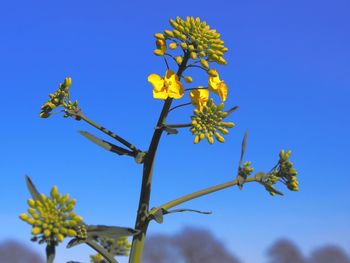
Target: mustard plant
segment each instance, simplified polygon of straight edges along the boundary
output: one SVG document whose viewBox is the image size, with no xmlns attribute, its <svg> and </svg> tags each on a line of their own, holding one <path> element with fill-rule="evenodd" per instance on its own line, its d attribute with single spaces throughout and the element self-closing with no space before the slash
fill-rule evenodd
<svg viewBox="0 0 350 263">
<path fill-rule="evenodd" d="M 118 262 L 116 256 L 129 256 L 129 263 L 140 263 L 148 227 L 151 221 L 162 223 L 165 215 L 178 212 L 197 212 L 205 214 L 210 213 L 191 209 L 171 209 L 190 200 L 230 187 L 238 186 L 241 190 L 246 183 L 255 182 L 261 184 L 272 195 L 283 195 L 275 187 L 278 182 L 285 184 L 289 190 L 295 191 L 299 190 L 296 170 L 290 160 L 291 151 L 280 150 L 278 163 L 268 172 L 258 172 L 253 174 L 254 170 L 250 162 L 244 160 L 248 133 L 246 132 L 243 138 L 240 158 L 236 177 L 226 182 L 188 194 L 153 208 L 149 208 L 152 186 L 153 165 L 162 133 L 177 134 L 180 129 L 188 129 L 193 135 L 193 142 L 196 144 L 206 139 L 210 145 L 216 142 L 225 143 L 225 137 L 235 125 L 232 121 L 226 120 L 230 115 L 237 110 L 238 106 L 224 110 L 229 91 L 228 85 L 222 80 L 216 67 L 227 65 L 224 55 L 229 49 L 225 46 L 220 34 L 199 18 L 189 17 L 185 19 L 178 18 L 169 20 L 171 28 L 155 34 L 155 47 L 154 54 L 162 58 L 165 63 L 165 73 L 160 75 L 153 73 L 148 76 L 148 81 L 153 89 L 152 94 L 155 99 L 164 101 L 154 132 L 147 150 L 142 150 L 122 137 L 88 118 L 78 105 L 78 101 L 71 101 L 69 90 L 72 84 L 72 79 L 67 76 L 55 92 L 49 95 L 49 100 L 41 107 L 40 118 L 47 118 L 52 116 L 54 110 L 60 108 L 64 117 L 71 117 L 78 121 L 84 121 L 114 139 L 118 145 L 101 139 L 85 131 L 79 132 L 94 143 L 115 154 L 134 158 L 135 162 L 143 166 L 142 180 L 139 203 L 136 216 L 134 228 L 116 226 L 90 225 L 74 212 L 75 199 L 70 199 L 68 194 L 63 195 L 58 192 L 58 188 L 54 185 L 49 196 L 40 194 L 29 177 L 26 178 L 27 186 L 32 197 L 28 202 L 28 213 L 21 214 L 19 218 L 32 226 L 32 240 L 46 244 L 47 263 L 53 262 L 55 255 L 55 247 L 61 243 L 64 239 L 69 238 L 68 248 L 85 243 L 98 253 L 90 257 L 92 263 L 101 263 L 105 262 L 114 263 Z M 176 124 L 168 123 L 167 118 L 169 113 L 179 108 L 187 106 L 192 107 L 193 113 L 189 118 L 188 122 Z M 192 87 L 187 87 L 194 82 L 193 77 L 185 74 L 189 68 L 199 68 L 207 77 L 207 83 Z M 132 236 L 132 243 L 128 241 L 128 236 Z"/>
</svg>

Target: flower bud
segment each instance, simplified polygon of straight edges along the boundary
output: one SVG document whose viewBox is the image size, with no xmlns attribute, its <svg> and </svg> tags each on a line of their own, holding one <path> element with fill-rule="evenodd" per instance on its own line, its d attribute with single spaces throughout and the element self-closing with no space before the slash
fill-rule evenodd
<svg viewBox="0 0 350 263">
<path fill-rule="evenodd" d="M 165 40 L 165 36 L 161 33 L 157 33 L 153 35 L 155 36 L 154 37 L 161 40 Z"/>
<path fill-rule="evenodd" d="M 190 55 L 190 56 L 194 61 L 197 57 L 197 54 L 195 52 L 191 52 Z"/>
<path fill-rule="evenodd" d="M 37 235 L 41 233 L 41 228 L 37 227 L 33 227 L 35 228 L 32 228 L 32 233 L 33 235 Z"/>
<path fill-rule="evenodd" d="M 209 65 L 207 61 L 205 59 L 201 59 L 201 61 L 200 61 L 203 67 L 207 69 L 209 69 Z"/>
<path fill-rule="evenodd" d="M 175 43 L 171 43 L 170 42 L 169 47 L 171 50 L 175 50 L 177 48 L 177 44 Z"/>
<path fill-rule="evenodd" d="M 188 76 L 184 77 L 185 82 L 188 83 L 192 83 L 193 81 L 192 77 L 191 76 Z"/>
<path fill-rule="evenodd" d="M 169 30 L 165 30 L 164 33 L 166 36 L 170 37 L 174 37 L 174 33 L 173 32 Z"/>
<path fill-rule="evenodd" d="M 179 66 L 181 64 L 183 60 L 182 56 L 177 56 L 176 58 L 176 62 Z"/>
</svg>

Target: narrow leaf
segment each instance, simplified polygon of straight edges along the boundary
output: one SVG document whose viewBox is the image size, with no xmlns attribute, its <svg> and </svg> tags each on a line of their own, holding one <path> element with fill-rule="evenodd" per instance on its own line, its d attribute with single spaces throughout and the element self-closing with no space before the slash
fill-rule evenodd
<svg viewBox="0 0 350 263">
<path fill-rule="evenodd" d="M 119 155 L 126 155 L 133 156 L 133 152 L 130 151 L 121 147 L 115 145 L 111 143 L 101 139 L 85 131 L 79 131 L 80 134 L 94 143 L 103 148 L 107 150 L 115 153 Z"/>
<path fill-rule="evenodd" d="M 133 236 L 139 233 L 141 231 L 130 228 L 113 226 L 95 225 L 88 225 L 87 228 L 87 232 L 89 237 L 99 237 L 103 236 L 105 237 L 114 238 L 117 236 Z"/>
<path fill-rule="evenodd" d="M 166 126 L 164 126 L 165 130 L 167 133 L 167 135 L 171 135 L 178 134 L 178 130 L 177 129 Z"/>
<path fill-rule="evenodd" d="M 167 214 L 181 212 L 194 212 L 202 214 L 212 214 L 212 212 L 210 211 L 202 211 L 191 209 L 178 209 L 170 210 L 166 210 L 162 209 L 165 211 L 163 214 Z"/>
<path fill-rule="evenodd" d="M 232 107 L 231 109 L 227 110 L 228 115 L 232 113 L 238 109 L 240 107 L 237 106 Z"/>
<path fill-rule="evenodd" d="M 55 254 L 55 245 L 53 244 L 48 245 L 46 247 L 46 251 L 47 263 L 52 263 L 54 262 Z"/>
<path fill-rule="evenodd" d="M 34 200 L 39 200 L 41 197 L 40 193 L 38 191 L 33 183 L 29 177 L 30 176 L 26 176 L 26 184 L 29 191 L 31 195 Z"/>
<path fill-rule="evenodd" d="M 86 240 L 82 239 L 74 238 L 73 239 L 69 241 L 66 247 L 67 248 L 71 248 L 78 245 L 85 243 Z"/>
<path fill-rule="evenodd" d="M 246 146 L 248 134 L 248 130 L 246 130 L 242 143 L 241 154 L 239 165 L 240 168 L 242 165 L 243 160 L 246 149 Z"/>
</svg>

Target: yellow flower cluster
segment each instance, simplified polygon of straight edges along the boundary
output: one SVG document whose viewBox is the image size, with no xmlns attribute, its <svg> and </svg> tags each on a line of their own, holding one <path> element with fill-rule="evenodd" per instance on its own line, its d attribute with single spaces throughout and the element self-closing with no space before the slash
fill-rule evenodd
<svg viewBox="0 0 350 263">
<path fill-rule="evenodd" d="M 47 118 L 49 117 L 52 110 L 60 106 L 62 106 L 70 110 L 76 110 L 78 105 L 78 101 L 77 100 L 73 103 L 74 102 L 70 101 L 69 95 L 69 91 L 70 87 L 72 84 L 72 80 L 70 77 L 66 77 L 68 78 L 65 78 L 64 82 L 59 85 L 59 88 L 55 93 L 49 94 L 50 99 L 41 107 L 41 113 L 38 115 L 42 118 Z"/>
<path fill-rule="evenodd" d="M 214 141 L 213 135 L 219 142 L 224 142 L 224 139 L 222 135 L 228 134 L 228 128 L 234 127 L 234 122 L 223 122 L 223 120 L 228 114 L 228 112 L 221 111 L 224 107 L 223 103 L 219 104 L 218 106 L 214 104 L 213 99 L 209 99 L 207 103 L 202 106 L 202 110 L 195 109 L 194 111 L 195 115 L 191 117 L 192 119 L 192 123 L 191 132 L 195 135 L 194 142 L 196 145 L 201 139 L 202 141 L 205 137 L 211 145 Z"/>
<path fill-rule="evenodd" d="M 294 169 L 293 164 L 292 162 L 288 160 L 291 155 L 291 151 L 290 150 L 286 152 L 283 149 L 280 153 L 279 168 L 276 175 L 279 177 L 284 179 L 288 188 L 289 189 L 293 191 L 298 191 L 299 189 L 299 183 L 297 179 L 297 172 L 295 168 Z"/>
<path fill-rule="evenodd" d="M 172 42 L 168 45 L 170 49 L 176 49 L 178 45 L 187 52 L 190 52 L 190 57 L 195 60 L 195 59 L 199 58 L 204 67 L 209 62 L 216 62 L 220 64 L 227 64 L 227 63 L 223 56 L 228 49 L 224 46 L 224 41 L 219 37 L 221 36 L 215 29 L 211 29 L 209 25 L 204 21 L 201 21 L 199 17 L 196 18 L 187 16 L 186 21 L 177 16 L 176 20 L 170 19 L 170 24 L 173 28 L 173 30 L 165 30 L 164 33 L 159 33 L 155 34 L 156 38 L 164 43 L 161 48 L 157 46 L 157 49 L 153 52 L 157 55 L 164 55 L 166 49 L 165 40 L 169 39 Z"/>
<path fill-rule="evenodd" d="M 79 237 L 84 238 L 84 233 L 86 234 L 86 228 L 84 232 L 82 223 L 83 219 L 74 213 L 73 211 L 76 201 L 75 199 L 69 199 L 69 194 L 62 195 L 58 193 L 58 188 L 54 186 L 49 197 L 42 194 L 38 200 L 29 199 L 28 202 L 29 208 L 28 213 L 22 213 L 19 218 L 32 225 L 32 233 L 34 236 L 34 240 L 39 240 L 39 243 L 45 242 L 49 244 L 54 244 L 56 245 L 64 240 L 64 238 L 68 236 L 73 237 Z"/>
</svg>

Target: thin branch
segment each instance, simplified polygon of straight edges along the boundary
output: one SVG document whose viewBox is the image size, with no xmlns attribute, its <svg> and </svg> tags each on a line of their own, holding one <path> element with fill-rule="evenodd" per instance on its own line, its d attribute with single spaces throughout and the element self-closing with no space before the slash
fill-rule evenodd
<svg viewBox="0 0 350 263">
<path fill-rule="evenodd" d="M 208 89 L 208 87 L 203 87 L 201 88 L 198 87 L 194 88 L 190 88 L 183 90 L 186 91 L 194 90 L 201 89 Z"/>
<path fill-rule="evenodd" d="M 162 205 L 159 207 L 166 210 L 186 202 L 193 199 L 212 193 L 232 186 L 237 185 L 238 181 L 239 180 L 235 179 L 228 182 L 221 184 L 216 185 L 199 191 L 188 194 L 169 202 Z M 256 181 L 255 175 L 254 177 L 249 178 L 245 181 L 248 182 L 252 182 Z"/>
<path fill-rule="evenodd" d="M 207 72 L 208 70 L 205 68 L 201 66 L 197 65 L 190 65 L 185 68 L 196 67 L 202 69 Z"/>
<path fill-rule="evenodd" d="M 190 102 L 187 103 L 182 104 L 172 107 L 171 110 L 170 108 L 168 112 L 172 112 L 170 111 L 177 109 L 175 108 L 179 108 L 185 106 L 193 104 Z"/>
<path fill-rule="evenodd" d="M 167 69 L 169 70 L 169 66 L 167 60 L 165 56 L 163 56 Z"/>
<path fill-rule="evenodd" d="M 89 124 L 105 133 L 106 134 L 118 141 L 133 151 L 137 153 L 142 151 L 140 150 L 129 142 L 122 138 L 116 134 L 112 132 L 106 128 L 96 123 L 90 119 L 85 116 L 82 112 L 81 110 L 77 111 L 67 110 L 66 108 L 65 112 L 71 116 L 72 116 L 79 119 L 81 118 L 82 119 Z"/>
<path fill-rule="evenodd" d="M 92 248 L 97 252 L 103 256 L 109 263 L 118 263 L 118 261 L 111 255 L 102 247 L 97 244 L 96 242 L 89 240 L 88 239 L 85 243 Z"/>
</svg>

